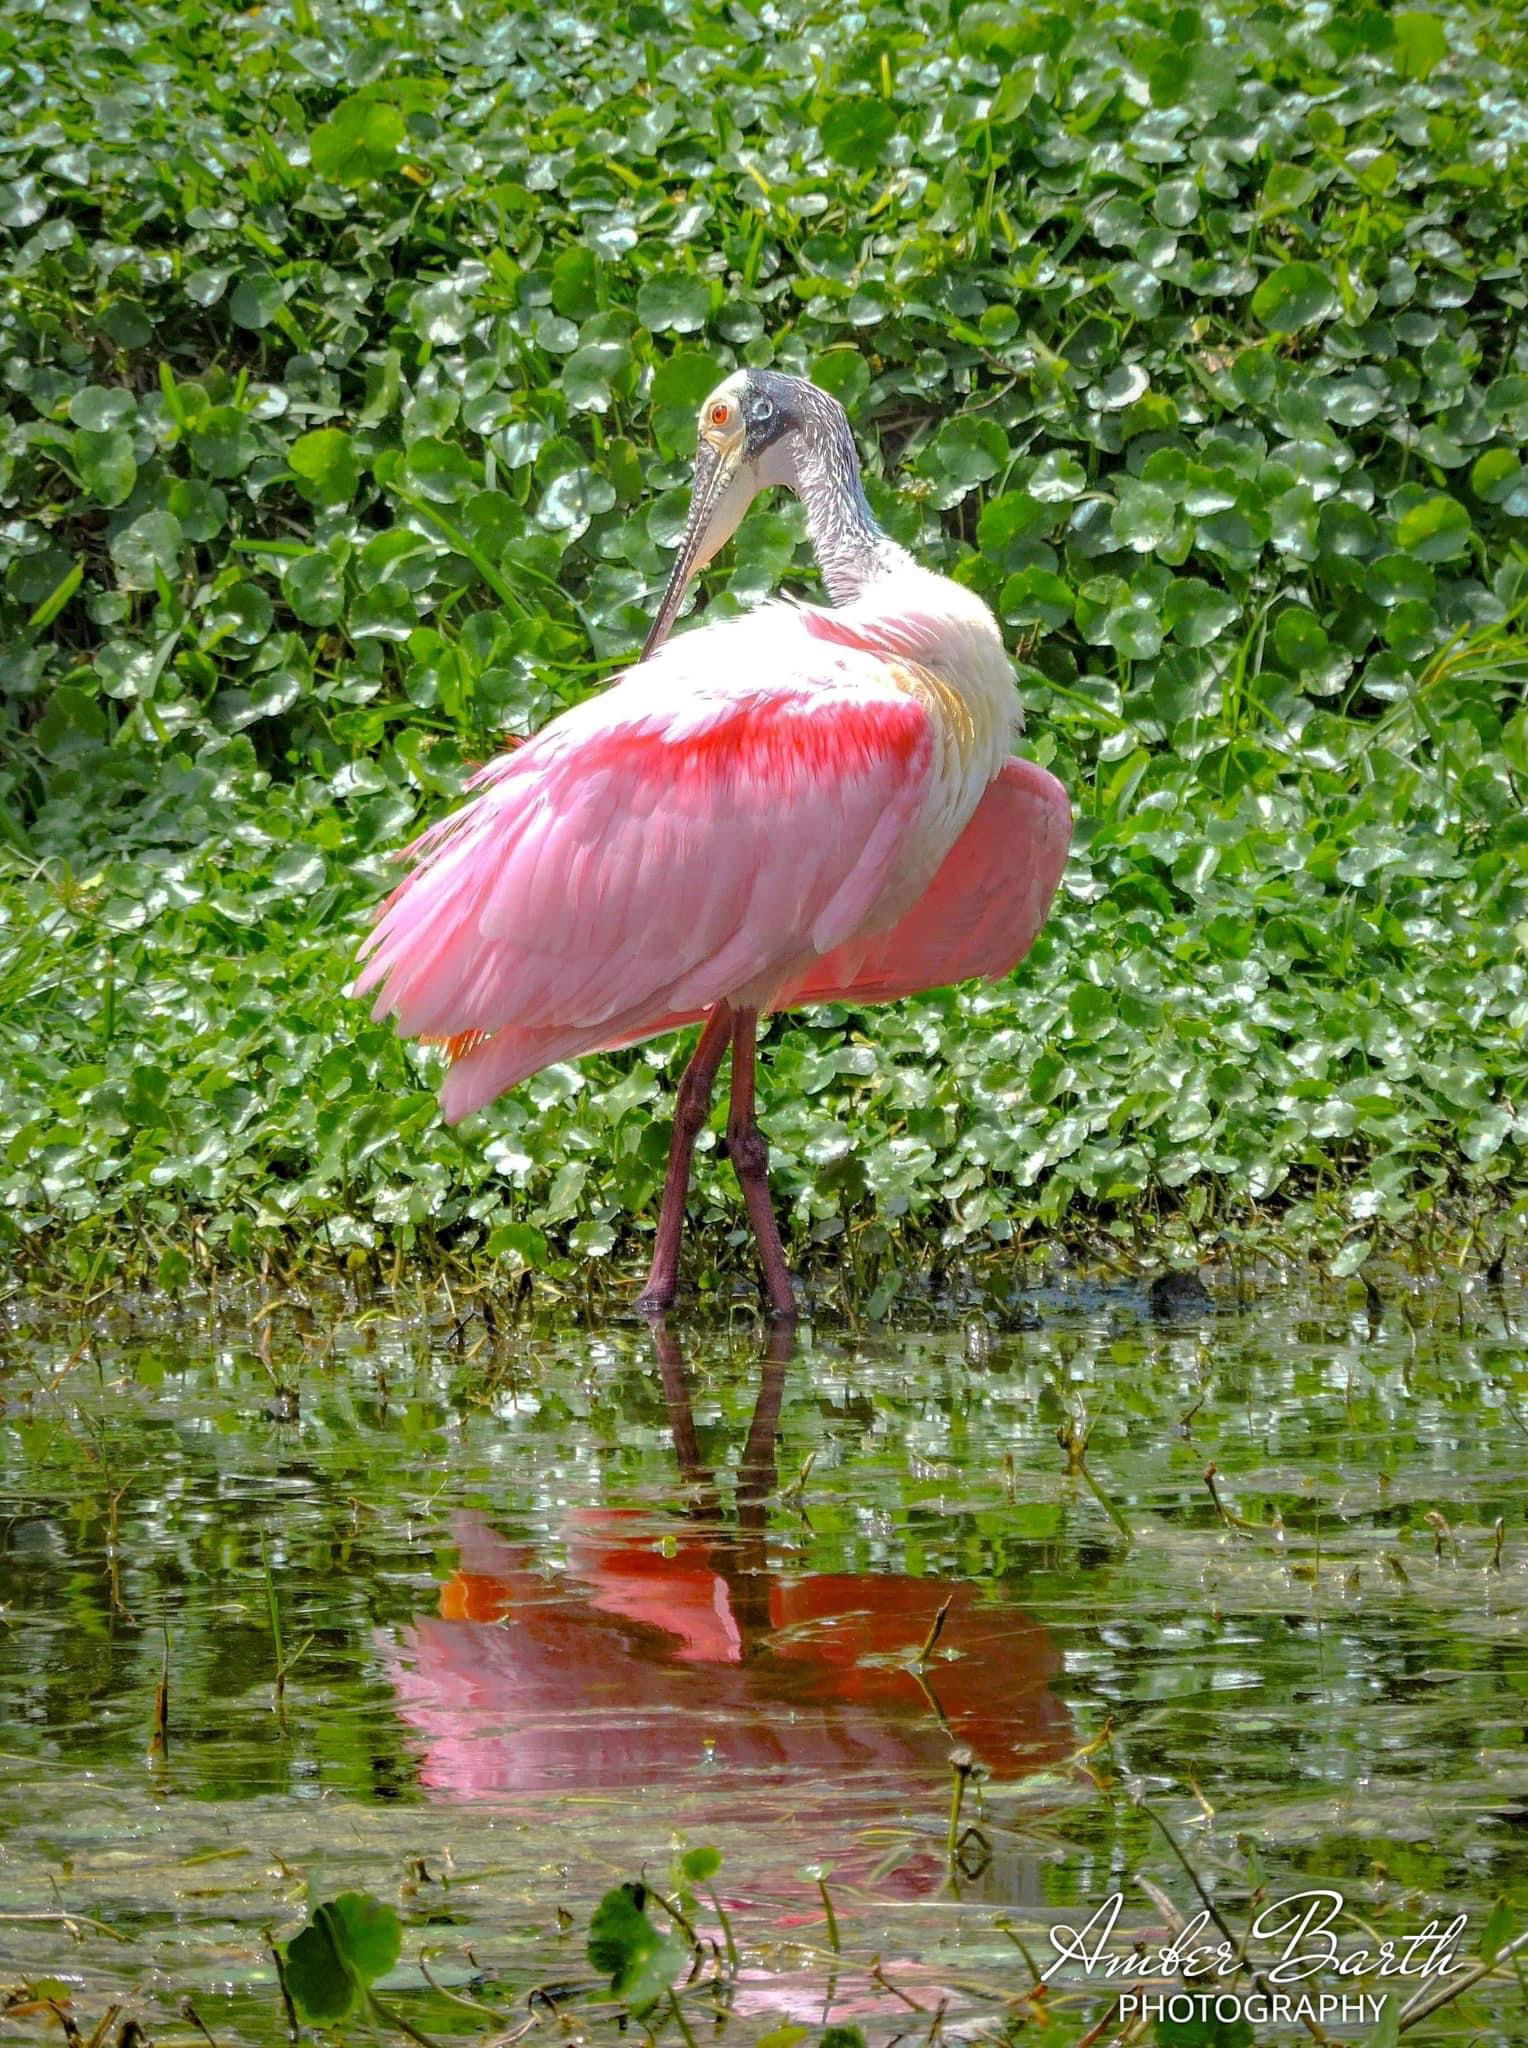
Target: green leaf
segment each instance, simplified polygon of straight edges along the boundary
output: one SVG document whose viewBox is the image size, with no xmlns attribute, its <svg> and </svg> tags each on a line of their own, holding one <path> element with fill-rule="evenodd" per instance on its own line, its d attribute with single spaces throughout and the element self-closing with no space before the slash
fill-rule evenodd
<svg viewBox="0 0 1528 2048">
<path fill-rule="evenodd" d="M 258 270 L 240 279 L 229 299 L 229 315 L 236 324 L 254 332 L 269 326 L 284 303 L 284 295 L 279 280 L 271 273 Z"/>
<path fill-rule="evenodd" d="M 359 467 L 351 436 L 341 429 L 329 427 L 311 431 L 300 436 L 288 452 L 288 461 L 306 496 L 318 504 L 345 504 L 353 496 L 359 480 Z"/>
<path fill-rule="evenodd" d="M 49 593 L 37 605 L 27 621 L 29 632 L 42 632 L 61 614 L 80 587 L 83 579 L 84 561 L 77 558 Z"/>
<path fill-rule="evenodd" d="M 132 392 L 120 387 L 91 386 L 82 387 L 73 394 L 69 403 L 69 418 L 77 426 L 100 434 L 122 426 L 137 417 L 137 406 Z"/>
<path fill-rule="evenodd" d="M 1087 475 L 1082 465 L 1073 455 L 1054 451 L 1041 456 L 1024 487 L 1029 496 L 1043 503 L 1062 502 L 1076 498 L 1087 487 Z"/>
<path fill-rule="evenodd" d="M 406 134 L 404 117 L 395 105 L 363 93 L 344 100 L 311 136 L 310 155 L 314 172 L 342 186 L 359 187 L 386 175 L 394 168 Z"/>
<path fill-rule="evenodd" d="M 1264 185 L 1261 206 L 1265 214 L 1299 210 L 1306 205 L 1318 189 L 1318 181 L 1314 173 L 1305 166 L 1277 162 L 1270 170 Z"/>
<path fill-rule="evenodd" d="M 694 451 L 696 423 L 700 406 L 725 373 L 719 360 L 696 348 L 679 348 L 660 364 L 654 374 L 651 394 L 653 430 L 661 446 L 668 453 L 690 455 Z"/>
<path fill-rule="evenodd" d="M 404 470 L 409 487 L 431 503 L 452 504 L 481 489 L 483 484 L 482 471 L 456 442 L 433 437 L 423 437 L 411 443 L 406 452 Z"/>
<path fill-rule="evenodd" d="M 251 423 L 246 412 L 232 404 L 211 408 L 193 423 L 187 437 L 192 459 L 206 474 L 219 478 L 243 477 L 253 459 L 255 446 Z"/>
<path fill-rule="evenodd" d="M 349 1892 L 315 1906 L 308 1925 L 287 1944 L 285 1954 L 287 1989 L 300 2016 L 315 2024 L 326 2024 L 344 2017 L 368 1988 L 395 1966 L 401 1953 L 402 1931 L 397 1911 L 368 1894 Z"/>
<path fill-rule="evenodd" d="M 819 133 L 824 152 L 831 160 L 852 170 L 867 170 L 881 162 L 896 128 L 896 116 L 884 100 L 866 95 L 857 95 L 839 100 L 819 123 Z"/>
<path fill-rule="evenodd" d="M 1008 438 L 995 420 L 964 416 L 947 422 L 937 433 L 929 451 L 928 463 L 951 487 L 963 491 L 994 476 L 1010 457 Z"/>
<path fill-rule="evenodd" d="M 811 381 L 834 397 L 851 413 L 869 392 L 871 380 L 868 366 L 858 348 L 835 348 L 817 356 L 812 363 Z"/>
<path fill-rule="evenodd" d="M 1372 1237 L 1364 1235 L 1350 1239 L 1337 1253 L 1332 1260 L 1329 1269 L 1331 1277 L 1339 1279 L 1349 1277 L 1360 1269 L 1372 1254 L 1374 1246 Z"/>
<path fill-rule="evenodd" d="M 80 429 L 73 437 L 73 454 L 82 485 L 96 502 L 109 508 L 121 504 L 132 494 L 138 475 L 131 434 L 122 428 L 113 427 L 103 430 Z"/>
<path fill-rule="evenodd" d="M 344 588 L 339 565 L 328 555 L 316 553 L 301 558 L 286 570 L 282 578 L 283 595 L 294 615 L 306 625 L 320 628 L 336 624 L 343 614 Z"/>
<path fill-rule="evenodd" d="M 1170 536 L 1175 527 L 1177 514 L 1174 500 L 1166 491 L 1154 485 L 1129 478 L 1121 483 L 1117 502 L 1111 516 L 1111 531 L 1128 547 L 1138 552 L 1149 552 Z"/>
<path fill-rule="evenodd" d="M 119 583 L 126 589 L 153 590 L 158 576 L 170 578 L 176 574 L 182 537 L 180 524 L 168 511 L 152 510 L 143 514 L 116 534 L 109 544 Z"/>
<path fill-rule="evenodd" d="M 638 317 L 651 332 L 695 333 L 705 326 L 711 307 L 711 289 L 700 277 L 681 271 L 659 272 L 644 281 L 637 294 L 636 309 Z"/>
<path fill-rule="evenodd" d="M 453 346 L 463 340 L 470 329 L 474 315 L 472 307 L 452 282 L 437 282 L 420 287 L 410 296 L 408 308 L 410 323 L 421 337 L 434 345 Z"/>
<path fill-rule="evenodd" d="M 592 1916 L 586 1954 L 593 1969 L 609 1978 L 612 1991 L 639 2011 L 652 2004 L 668 1988 L 688 1952 L 678 1940 L 659 1933 L 647 1916 L 647 1889 L 640 1882 L 630 1881 L 606 1893 Z"/>
<path fill-rule="evenodd" d="M 506 1223 L 496 1227 L 489 1235 L 486 1250 L 490 1259 L 504 1262 L 512 1275 L 527 1270 L 545 1270 L 548 1258 L 548 1243 L 543 1231 L 528 1223 Z"/>
<path fill-rule="evenodd" d="M 1002 589 L 999 605 L 1001 616 L 1008 623 L 1020 626 L 1039 625 L 1052 630 L 1063 626 L 1072 617 L 1075 599 L 1072 589 L 1060 576 L 1037 565 L 1030 565 L 1007 580 Z"/>
<path fill-rule="evenodd" d="M 691 1884 L 703 1882 L 714 1876 L 721 1866 L 722 1860 L 721 1852 L 712 1846 L 704 1845 L 685 1851 L 680 1858 L 680 1869 L 685 1880 Z"/>
<path fill-rule="evenodd" d="M 1199 210 L 1199 193 L 1192 178 L 1180 178 L 1165 181 L 1159 185 L 1152 201 L 1152 210 L 1159 223 L 1176 230 L 1186 227 L 1197 217 Z"/>
<path fill-rule="evenodd" d="M 270 631 L 273 620 L 272 600 L 264 589 L 249 580 L 239 580 L 227 587 L 213 602 L 210 608 L 210 625 L 220 636 L 226 635 L 239 642 L 253 644 L 263 640 Z"/>
<path fill-rule="evenodd" d="M 1408 10 L 1392 15 L 1391 22 L 1395 47 L 1402 76 L 1420 79 L 1428 77 L 1447 56 L 1448 44 L 1446 26 L 1436 15 L 1418 10 Z"/>
<path fill-rule="evenodd" d="M 1425 562 L 1451 560 L 1466 552 L 1472 530 L 1470 518 L 1464 506 L 1448 494 L 1434 494 L 1409 507 L 1396 522 L 1396 544 L 1408 555 Z"/>
<path fill-rule="evenodd" d="M 1225 591 L 1216 589 L 1202 578 L 1176 577 L 1168 587 L 1163 604 L 1163 626 L 1176 639 L 1191 647 L 1210 645 L 1238 615 L 1238 605 Z"/>
<path fill-rule="evenodd" d="M 558 314 L 575 321 L 584 321 L 598 310 L 598 264 L 593 252 L 585 247 L 576 245 L 562 250 L 552 265 L 551 288 L 552 304 Z"/>
<path fill-rule="evenodd" d="M 1273 634 L 1274 647 L 1281 660 L 1299 674 L 1318 668 L 1326 658 L 1330 645 L 1328 636 L 1312 612 L 1294 606 L 1282 612 L 1275 623 Z"/>
<path fill-rule="evenodd" d="M 588 344 L 574 351 L 563 366 L 562 388 L 569 405 L 578 410 L 604 412 L 609 409 L 618 387 L 623 396 L 634 383 L 635 359 L 630 348 L 622 342 L 607 341 Z"/>
<path fill-rule="evenodd" d="M 1289 333 L 1329 318 L 1338 310 L 1340 301 L 1335 284 L 1324 270 L 1311 262 L 1292 262 L 1281 265 L 1262 281 L 1253 294 L 1251 305 L 1254 317 L 1272 333 Z"/>
</svg>

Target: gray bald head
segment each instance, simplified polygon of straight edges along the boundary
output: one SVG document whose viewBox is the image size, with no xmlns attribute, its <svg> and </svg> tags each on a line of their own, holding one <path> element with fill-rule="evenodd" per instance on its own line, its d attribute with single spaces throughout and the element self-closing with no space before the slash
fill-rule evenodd
<svg viewBox="0 0 1528 2048">
<path fill-rule="evenodd" d="M 791 490 L 805 505 L 815 554 L 834 601 L 847 602 L 875 575 L 888 572 L 907 559 L 875 523 L 862 487 L 858 455 L 844 410 L 835 399 L 803 379 L 770 370 L 747 369 L 734 373 L 712 392 L 700 410 L 691 512 L 643 657 L 660 645 L 673 624 L 690 578 L 730 539 L 755 494 L 774 485 Z"/>
</svg>

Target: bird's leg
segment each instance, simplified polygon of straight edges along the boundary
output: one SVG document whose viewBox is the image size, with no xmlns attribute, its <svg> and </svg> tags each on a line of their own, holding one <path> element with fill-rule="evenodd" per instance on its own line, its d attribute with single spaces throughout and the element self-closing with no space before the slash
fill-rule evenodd
<svg viewBox="0 0 1528 2048">
<path fill-rule="evenodd" d="M 727 1135 L 728 1150 L 740 1183 L 762 1261 L 771 1314 L 779 1320 L 793 1320 L 797 1312 L 792 1283 L 770 1197 L 767 1174 L 768 1147 L 755 1115 L 756 1011 L 740 1010 L 733 1021 L 731 1089 Z"/>
<path fill-rule="evenodd" d="M 646 1285 L 637 1305 L 644 1313 L 669 1309 L 677 1292 L 679 1255 L 694 1145 L 708 1117 L 715 1078 L 730 1037 L 732 1015 L 724 1003 L 711 1012 L 679 1085 L 673 1122 L 668 1164 L 653 1257 Z"/>
</svg>

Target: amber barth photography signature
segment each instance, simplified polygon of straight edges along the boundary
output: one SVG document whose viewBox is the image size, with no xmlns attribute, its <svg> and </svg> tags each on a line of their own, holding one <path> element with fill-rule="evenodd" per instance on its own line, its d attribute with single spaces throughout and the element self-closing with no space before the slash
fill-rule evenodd
<svg viewBox="0 0 1528 2048">
<path fill-rule="evenodd" d="M 1119 1929 L 1126 1902 L 1123 1892 L 1110 1893 L 1084 1924 L 1057 1923 L 1048 1930 L 1053 1955 L 1040 1971 L 1042 1982 L 1062 1980 L 1070 1973 L 1129 1984 L 1118 1993 L 1118 2018 L 1186 2024 L 1196 2022 L 1380 2024 L 1388 1990 L 1444 1980 L 1471 1967 L 1459 1952 L 1469 1926 L 1463 1912 L 1446 1922 L 1434 1917 L 1407 1935 L 1356 1942 L 1341 1940 L 1338 1927 L 1355 1925 L 1342 1892 L 1332 1888 L 1316 1888 L 1284 1896 L 1262 1907 L 1239 1942 L 1232 1942 L 1205 1907 L 1162 1943 L 1126 1942 Z M 1252 1989 L 1229 1989 L 1231 1980 L 1250 1977 Z M 1198 1989 L 1212 1979 L 1216 1989 Z"/>
</svg>

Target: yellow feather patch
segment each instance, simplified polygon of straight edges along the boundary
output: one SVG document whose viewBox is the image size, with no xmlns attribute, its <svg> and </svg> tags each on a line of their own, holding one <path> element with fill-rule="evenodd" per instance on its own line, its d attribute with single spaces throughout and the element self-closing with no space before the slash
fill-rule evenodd
<svg viewBox="0 0 1528 2048">
<path fill-rule="evenodd" d="M 421 1036 L 420 1045 L 442 1047 L 445 1051 L 448 1063 L 453 1064 L 487 1041 L 492 1034 L 487 1031 L 474 1029 L 449 1037 Z"/>
<path fill-rule="evenodd" d="M 920 702 L 952 748 L 962 767 L 968 766 L 981 738 L 973 705 L 964 692 L 928 667 L 908 661 L 893 659 L 886 664 L 894 685 Z"/>
</svg>

